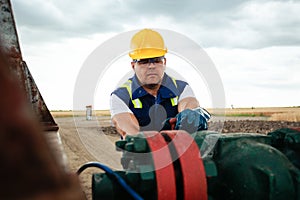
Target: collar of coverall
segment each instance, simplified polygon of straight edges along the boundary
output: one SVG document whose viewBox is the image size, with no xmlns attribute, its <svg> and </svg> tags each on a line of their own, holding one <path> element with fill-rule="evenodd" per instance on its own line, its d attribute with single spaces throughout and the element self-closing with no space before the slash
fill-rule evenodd
<svg viewBox="0 0 300 200">
<path fill-rule="evenodd" d="M 171 77 L 169 77 L 165 72 L 163 78 L 162 83 L 159 89 L 159 92 L 162 98 L 173 98 L 177 96 L 179 96 L 179 92 L 173 81 Z M 136 99 L 144 96 L 148 94 L 140 84 L 136 75 L 134 75 L 132 79 L 132 99 Z"/>
</svg>

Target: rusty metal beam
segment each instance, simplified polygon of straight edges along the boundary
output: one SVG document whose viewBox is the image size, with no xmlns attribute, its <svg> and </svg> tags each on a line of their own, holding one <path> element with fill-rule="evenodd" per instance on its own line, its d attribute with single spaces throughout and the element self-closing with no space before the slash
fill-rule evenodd
<svg viewBox="0 0 300 200">
<path fill-rule="evenodd" d="M 56 142 L 56 147 L 61 147 L 61 144 L 57 143 L 58 137 L 58 131 L 43 131 L 39 123 L 33 115 L 27 101 L 25 93 L 19 86 L 16 76 L 9 68 L 14 60 L 5 54 L 0 50 L 0 90 L 2 93 L 0 100 L 0 161 L 1 165 L 0 176 L 0 199 L 30 199 L 34 200 L 47 199 L 86 200 L 82 191 L 78 177 L 68 171 L 61 161 L 59 154 L 63 154 L 62 150 L 52 148 Z"/>
<path fill-rule="evenodd" d="M 54 131 L 58 130 L 58 127 L 53 118 L 45 103 L 39 90 L 33 78 L 25 61 L 23 60 L 18 37 L 17 31 L 12 8 L 10 0 L 0 0 L 0 47 L 5 54 L 8 55 L 11 65 L 9 70 L 15 74 L 16 74 L 21 88 L 26 94 L 28 102 L 31 106 L 33 111 L 34 112 L 45 129 L 45 130 Z"/>
</svg>

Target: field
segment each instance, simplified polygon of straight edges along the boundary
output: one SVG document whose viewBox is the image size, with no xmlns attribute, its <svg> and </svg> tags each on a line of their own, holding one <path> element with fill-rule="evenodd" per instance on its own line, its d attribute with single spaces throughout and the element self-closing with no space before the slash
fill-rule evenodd
<svg viewBox="0 0 300 200">
<path fill-rule="evenodd" d="M 281 121 L 300 122 L 300 106 L 296 106 L 298 107 L 261 107 L 253 108 L 255 107 L 249 108 L 238 108 L 230 109 L 232 108 L 218 109 L 207 109 L 211 114 L 216 116 L 235 117 L 248 117 L 266 117 L 267 120 L 272 121 Z M 66 111 L 60 110 L 58 111 L 51 111 L 51 113 L 55 118 L 62 117 L 84 116 L 86 115 L 86 111 Z M 110 114 L 109 110 L 95 110 L 93 114 L 93 115 L 98 116 L 110 116 Z"/>
<path fill-rule="evenodd" d="M 300 120 L 300 107 L 269 107 L 265 108 L 241 108 L 229 109 L 225 109 L 225 116 L 241 117 L 245 116 L 252 117 L 267 117 L 267 120 L 272 121 L 284 121 L 299 122 Z"/>
<path fill-rule="evenodd" d="M 114 128 L 111 125 L 109 111 L 105 110 L 103 111 L 94 111 L 92 120 L 86 120 L 85 111 L 50 111 L 59 127 L 59 132 L 65 155 L 68 161 L 68 167 L 70 171 L 75 173 L 81 165 L 87 162 L 94 161 L 100 162 L 114 169 L 121 169 L 120 161 L 121 153 L 115 151 L 114 142 L 120 139 Z M 288 107 L 286 108 L 242 108 L 219 110 L 208 109 L 213 116 L 209 123 L 209 130 L 217 130 L 223 133 L 246 132 L 266 134 L 267 133 L 283 127 L 300 127 L 300 107 Z M 91 178 L 93 173 L 102 172 L 98 169 L 89 169 L 80 174 L 80 180 L 84 191 L 88 199 L 92 199 L 91 194 Z"/>
</svg>

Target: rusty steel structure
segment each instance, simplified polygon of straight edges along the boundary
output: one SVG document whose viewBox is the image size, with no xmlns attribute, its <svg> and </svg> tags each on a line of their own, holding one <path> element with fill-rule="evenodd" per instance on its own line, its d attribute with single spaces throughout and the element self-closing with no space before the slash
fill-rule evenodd
<svg viewBox="0 0 300 200">
<path fill-rule="evenodd" d="M 63 149 L 61 147 L 57 124 L 56 124 L 43 99 L 22 56 L 19 43 L 10 0 L 0 0 L 0 89 L 1 93 L 0 104 L 0 159 L 1 165 L 0 178 L 0 199 L 68 199 L 81 200 L 86 199 L 82 191 L 79 180 L 77 176 L 69 172 L 64 161 Z"/>
<path fill-rule="evenodd" d="M 58 127 L 53 118 L 45 103 L 39 90 L 35 82 L 25 61 L 23 60 L 18 37 L 17 31 L 12 8 L 10 0 L 0 0 L 0 47 L 4 54 L 8 55 L 9 61 L 13 64 L 9 67 L 11 72 L 17 75 L 16 81 L 18 81 L 21 88 L 25 93 L 27 97 L 28 102 L 32 108 L 33 111 L 39 120 L 42 124 L 45 130 L 54 131 L 58 130 Z"/>
</svg>

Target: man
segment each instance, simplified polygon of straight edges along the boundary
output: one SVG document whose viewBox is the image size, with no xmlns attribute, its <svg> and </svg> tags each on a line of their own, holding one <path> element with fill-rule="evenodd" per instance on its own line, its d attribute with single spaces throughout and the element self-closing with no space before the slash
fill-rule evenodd
<svg viewBox="0 0 300 200">
<path fill-rule="evenodd" d="M 119 133 L 124 137 L 127 135 L 133 135 L 145 130 L 153 130 L 157 131 L 169 129 L 182 129 L 191 133 L 200 130 L 207 130 L 207 121 L 210 117 L 209 113 L 205 110 L 201 108 L 190 86 L 185 82 L 180 80 L 176 80 L 165 73 L 166 65 L 166 58 L 164 57 L 167 52 L 162 36 L 156 31 L 149 29 L 143 29 L 134 35 L 131 40 L 131 51 L 129 55 L 132 59 L 131 66 L 135 73 L 134 76 L 111 94 L 111 109 L 112 121 Z"/>
</svg>

